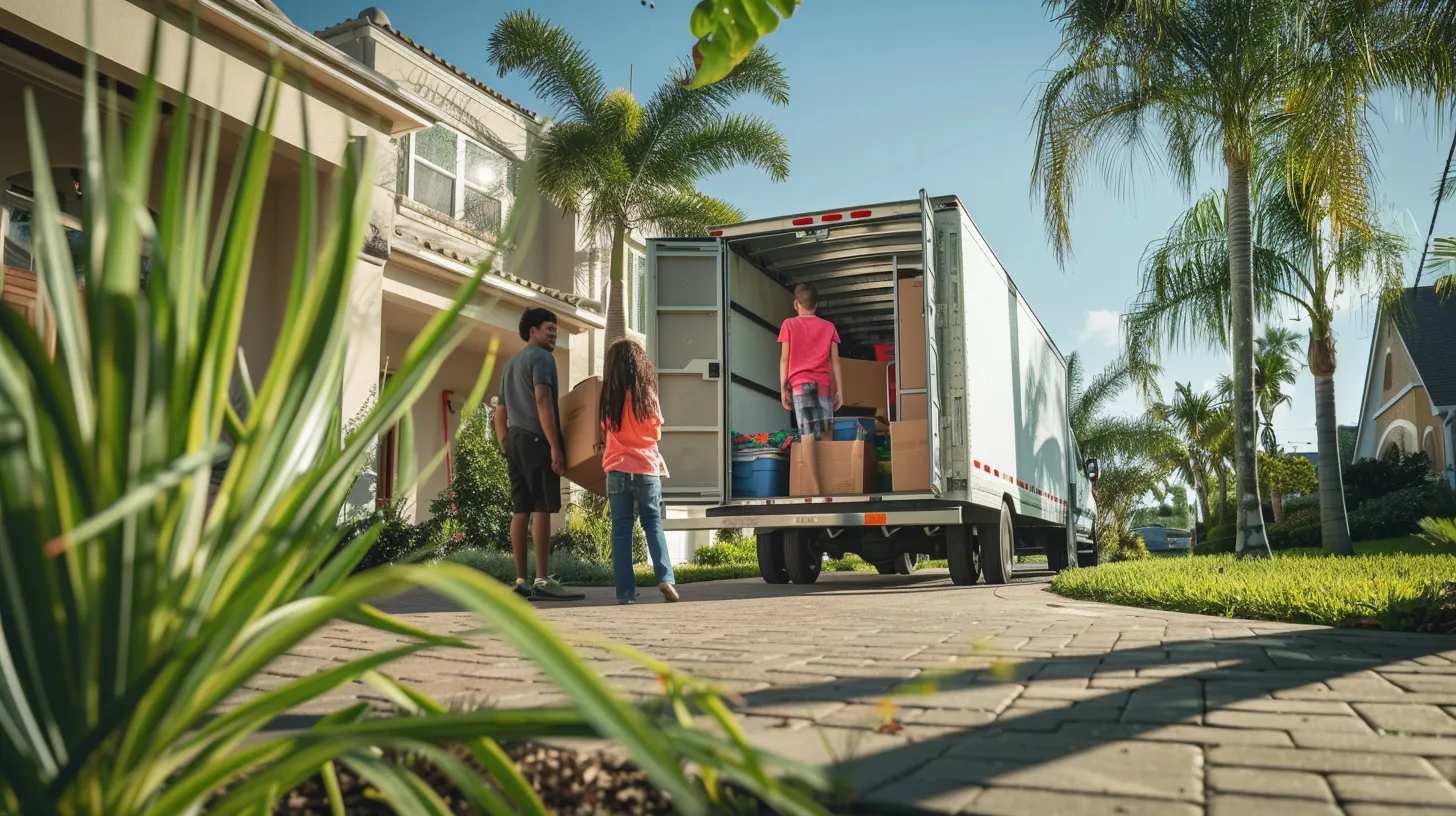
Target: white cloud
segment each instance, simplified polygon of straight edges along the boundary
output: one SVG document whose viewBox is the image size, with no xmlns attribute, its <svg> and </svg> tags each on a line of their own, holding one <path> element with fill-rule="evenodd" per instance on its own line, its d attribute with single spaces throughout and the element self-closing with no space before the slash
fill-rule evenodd
<svg viewBox="0 0 1456 816">
<path fill-rule="evenodd" d="M 1109 347 L 1116 347 L 1120 341 L 1120 315 L 1116 312 L 1108 310 L 1090 310 L 1086 315 L 1083 328 L 1079 337 L 1080 340 L 1096 340 Z"/>
</svg>

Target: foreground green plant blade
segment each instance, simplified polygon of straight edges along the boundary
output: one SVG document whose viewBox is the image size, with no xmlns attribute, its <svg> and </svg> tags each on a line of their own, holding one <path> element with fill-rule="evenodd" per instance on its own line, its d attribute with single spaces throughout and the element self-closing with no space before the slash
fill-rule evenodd
<svg viewBox="0 0 1456 816">
<path fill-rule="evenodd" d="M 340 511 L 375 437 L 402 422 L 464 336 L 455 319 L 476 296 L 494 259 L 485 261 L 415 338 L 373 407 L 345 433 L 343 395 L 352 274 L 364 242 L 374 179 L 367 152 L 345 154 L 327 194 L 301 183 L 297 249 L 273 356 L 256 384 L 238 344 L 274 147 L 271 134 L 285 71 L 276 67 L 258 102 L 255 127 L 226 146 L 217 113 L 200 114 L 184 96 L 164 125 L 156 82 L 142 82 L 124 132 L 114 106 L 103 115 L 94 55 L 87 57 L 83 116 L 87 182 L 83 290 L 79 295 L 53 189 L 41 184 L 35 199 L 36 248 L 61 341 L 49 357 L 34 327 L 0 305 L 0 756 L 0 810 L 37 814 L 257 813 L 315 774 L 335 793 L 339 765 L 364 773 L 400 813 L 447 813 L 440 795 L 407 765 L 385 762 L 381 750 L 428 760 L 482 813 L 543 811 L 497 741 L 596 735 L 617 741 L 683 813 L 707 813 L 709 797 L 684 768 L 695 762 L 792 804 L 802 793 L 782 791 L 766 769 L 817 784 L 815 776 L 754 753 L 742 742 L 687 735 L 677 723 L 624 703 L 566 643 L 502 584 L 462 565 L 399 566 L 354 573 L 380 528 L 348 536 L 339 527 Z M 416 586 L 430 589 L 477 614 L 564 690 L 572 705 L 561 710 L 451 711 L 383 676 L 391 665 L 425 648 L 471 648 L 385 614 L 372 603 Z M 241 701 L 239 691 L 262 671 L 335 621 L 349 621 L 402 642 Z M 380 716 L 365 705 L 346 706 L 302 733 L 269 735 L 269 721 L 361 679 L 390 687 L 408 715 Z M 166 127 L 158 221 L 138 202 L 151 201 L 151 162 Z M 501 244 L 530 231 L 516 219 L 535 211 L 529 182 L 523 186 Z M 30 104 L 30 142 L 36 166 L 48 167 L 45 136 Z M 217 162 L 224 149 L 233 157 L 233 177 L 217 202 Z M 700 690 L 682 699 L 721 718 L 724 711 Z M 141 251 L 149 237 L 152 267 L 145 296 L 140 290 Z M 458 743 L 473 752 L 484 774 L 441 749 Z M 208 494 L 218 456 L 226 455 L 222 485 Z M 477 402 L 489 381 L 493 354 L 471 394 Z"/>
</svg>

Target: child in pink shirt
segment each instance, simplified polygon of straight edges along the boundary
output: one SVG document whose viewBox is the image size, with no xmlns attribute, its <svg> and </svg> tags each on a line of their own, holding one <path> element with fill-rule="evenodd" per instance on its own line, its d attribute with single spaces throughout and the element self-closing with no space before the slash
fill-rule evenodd
<svg viewBox="0 0 1456 816">
<path fill-rule="evenodd" d="M 643 346 L 628 337 L 611 344 L 605 355 L 599 414 L 606 438 L 603 460 L 612 526 L 611 536 L 614 579 L 618 604 L 633 604 L 637 598 L 632 549 L 634 527 L 640 518 L 659 589 L 667 603 L 679 600 L 662 524 L 662 478 L 669 474 L 658 448 L 663 422 L 657 395 L 657 376 Z"/>
<path fill-rule="evenodd" d="M 831 430 L 835 412 L 843 405 L 841 368 L 838 353 L 840 338 L 833 324 L 817 316 L 817 290 L 811 283 L 801 283 L 795 287 L 794 307 L 798 315 L 783 322 L 778 340 L 782 347 L 780 366 L 780 383 L 783 408 L 794 411 L 805 459 L 812 481 L 818 485 L 817 462 L 812 444 L 825 432 Z"/>
</svg>

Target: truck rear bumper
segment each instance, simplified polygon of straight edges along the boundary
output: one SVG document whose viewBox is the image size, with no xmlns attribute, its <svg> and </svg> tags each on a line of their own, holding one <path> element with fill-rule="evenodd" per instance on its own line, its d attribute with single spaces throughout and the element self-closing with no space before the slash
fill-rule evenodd
<svg viewBox="0 0 1456 816">
<path fill-rule="evenodd" d="M 676 531 L 757 528 L 768 529 L 793 528 L 900 527 L 936 527 L 962 524 L 964 518 L 961 505 L 940 503 L 934 506 L 895 506 L 901 503 L 866 502 L 857 504 L 814 504 L 778 506 L 724 506 L 709 508 L 706 515 L 683 518 L 663 518 L 664 530 Z"/>
</svg>

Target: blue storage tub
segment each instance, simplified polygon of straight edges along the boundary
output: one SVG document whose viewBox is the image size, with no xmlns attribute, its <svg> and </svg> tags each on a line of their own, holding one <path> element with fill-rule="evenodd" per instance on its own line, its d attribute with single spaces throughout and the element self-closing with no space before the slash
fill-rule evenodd
<svg viewBox="0 0 1456 816">
<path fill-rule="evenodd" d="M 770 498 L 787 496 L 789 492 L 789 460 L 785 456 L 774 454 L 743 458 L 735 457 L 732 463 L 732 498 L 738 499 L 751 498 Z"/>
<path fill-rule="evenodd" d="M 875 437 L 875 420 L 871 418 L 846 418 L 834 420 L 832 441 L 854 441 L 856 437 L 856 426 L 862 426 L 864 430 L 864 436 L 867 442 L 873 444 Z"/>
</svg>

